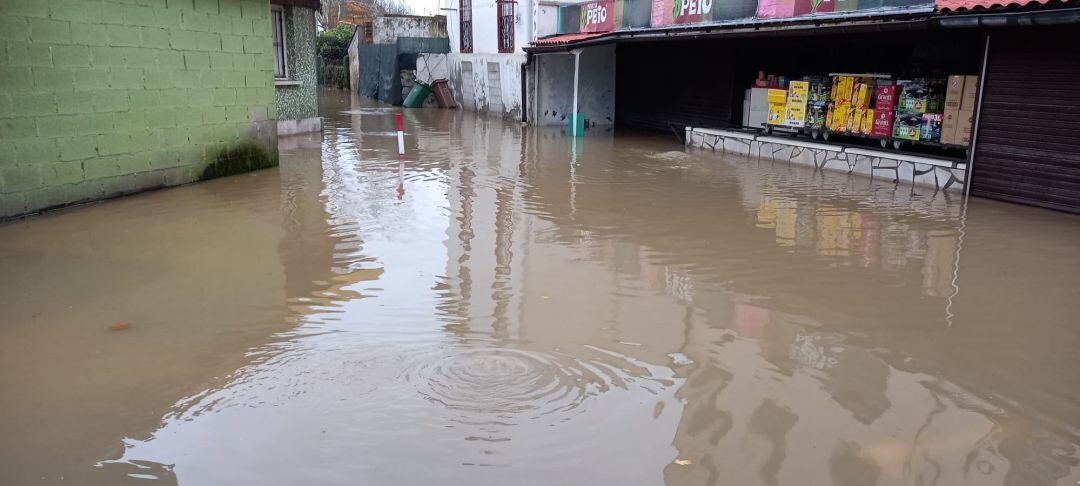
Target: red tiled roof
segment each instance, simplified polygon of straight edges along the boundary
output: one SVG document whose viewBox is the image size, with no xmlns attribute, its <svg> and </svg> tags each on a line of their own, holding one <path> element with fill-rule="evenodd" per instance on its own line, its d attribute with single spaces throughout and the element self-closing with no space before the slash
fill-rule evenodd
<svg viewBox="0 0 1080 486">
<path fill-rule="evenodd" d="M 549 46 L 570 44 L 578 41 L 605 36 L 611 33 L 609 32 L 600 32 L 598 33 L 578 33 L 558 35 L 539 39 L 530 43 L 534 46 Z"/>
<path fill-rule="evenodd" d="M 1052 0 L 936 0 L 935 3 L 936 10 L 944 12 L 952 11 L 954 12 L 981 9 L 1015 7 L 1023 7 L 1039 5 L 1044 5 L 1050 3 L 1073 3 L 1066 0 L 1059 2 Z"/>
</svg>

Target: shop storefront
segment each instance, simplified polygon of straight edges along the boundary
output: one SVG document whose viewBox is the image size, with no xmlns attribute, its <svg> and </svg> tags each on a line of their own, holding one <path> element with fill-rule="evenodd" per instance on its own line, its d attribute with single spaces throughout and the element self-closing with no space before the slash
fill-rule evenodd
<svg viewBox="0 0 1080 486">
<path fill-rule="evenodd" d="M 980 70 L 985 47 L 984 37 L 977 31 L 940 31 L 921 26 L 893 32 L 830 31 L 826 29 L 791 33 L 752 34 L 698 40 L 618 44 L 617 118 L 623 126 L 664 129 L 669 125 L 756 130 L 845 144 L 964 159 L 971 144 Z"/>
<path fill-rule="evenodd" d="M 984 91 L 972 171 L 970 191 L 973 195 L 1080 213 L 1080 71 L 1080 52 L 1077 48 L 1077 26 L 1042 26 L 1036 28 L 991 30 Z"/>
<path fill-rule="evenodd" d="M 615 0 L 562 7 L 562 28 L 568 41 L 561 49 L 569 51 L 609 46 L 615 54 L 613 90 L 600 99 L 615 106 L 588 110 L 613 119 L 615 127 L 680 133 L 686 127 L 752 131 L 817 143 L 908 156 L 908 175 L 894 178 L 918 182 L 917 175 L 931 173 L 913 160 L 942 161 L 951 183 L 958 179 L 971 194 L 1080 213 L 1080 99 L 1074 86 L 1080 77 L 1080 51 L 1074 47 L 1080 8 L 1068 3 L 1033 0 L 1003 6 L 991 0 L 850 0 Z M 872 175 L 876 169 L 872 158 L 868 172 Z"/>
</svg>

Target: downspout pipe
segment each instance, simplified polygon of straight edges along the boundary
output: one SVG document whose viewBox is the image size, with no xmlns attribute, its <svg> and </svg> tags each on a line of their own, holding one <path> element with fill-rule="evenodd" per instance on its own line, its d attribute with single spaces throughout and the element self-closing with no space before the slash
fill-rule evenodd
<svg viewBox="0 0 1080 486">
<path fill-rule="evenodd" d="M 529 107 L 528 102 L 528 93 L 527 89 L 528 85 L 527 80 L 528 72 L 528 68 L 532 58 L 532 54 L 527 54 L 526 62 L 521 65 L 520 83 L 521 99 L 520 103 L 521 109 L 521 122 L 528 123 L 528 111 Z"/>
</svg>

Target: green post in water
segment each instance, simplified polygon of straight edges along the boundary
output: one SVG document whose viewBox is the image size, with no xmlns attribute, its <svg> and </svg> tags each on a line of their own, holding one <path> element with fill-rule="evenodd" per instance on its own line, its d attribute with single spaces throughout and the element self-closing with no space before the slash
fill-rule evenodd
<svg viewBox="0 0 1080 486">
<path fill-rule="evenodd" d="M 573 136 L 580 137 L 584 136 L 585 124 L 585 116 L 581 113 L 577 113 L 568 118 L 567 133 Z M 575 124 L 577 129 L 575 132 Z M 575 116 L 576 118 L 576 125 L 575 122 Z"/>
</svg>

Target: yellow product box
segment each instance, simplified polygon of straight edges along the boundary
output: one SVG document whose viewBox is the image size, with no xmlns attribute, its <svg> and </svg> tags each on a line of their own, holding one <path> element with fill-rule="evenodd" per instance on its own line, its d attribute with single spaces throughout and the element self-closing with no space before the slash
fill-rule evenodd
<svg viewBox="0 0 1080 486">
<path fill-rule="evenodd" d="M 788 103 L 805 104 L 807 100 L 809 91 L 809 82 L 805 81 L 790 81 L 787 98 Z"/>
<path fill-rule="evenodd" d="M 770 103 L 767 121 L 768 124 L 779 125 L 786 125 L 786 105 L 782 104 Z"/>
<path fill-rule="evenodd" d="M 860 128 L 860 132 L 865 135 L 871 135 L 873 127 L 873 122 L 875 118 L 875 109 L 867 109 L 862 121 Z"/>
<path fill-rule="evenodd" d="M 857 133 L 861 130 L 862 123 L 866 113 L 866 108 L 855 107 L 851 122 L 849 128 L 848 126 L 850 132 Z"/>
<path fill-rule="evenodd" d="M 871 92 L 872 92 L 871 86 L 865 83 L 857 83 L 854 88 L 852 98 L 852 104 L 856 109 L 860 108 L 864 109 L 868 107 L 870 103 Z"/>
<path fill-rule="evenodd" d="M 769 89 L 767 93 L 767 100 L 769 104 L 785 104 L 787 101 L 787 91 L 780 89 Z"/>
<path fill-rule="evenodd" d="M 805 106 L 800 107 L 800 106 L 789 104 L 787 105 L 786 118 L 787 126 L 794 127 L 801 127 L 805 126 L 806 118 L 806 111 Z"/>
<path fill-rule="evenodd" d="M 850 103 L 854 81 L 854 77 L 848 76 L 838 76 L 835 83 L 835 87 L 832 94 L 834 103 Z"/>
<path fill-rule="evenodd" d="M 841 132 L 846 131 L 847 126 L 852 113 L 850 103 L 837 103 L 834 107 L 834 111 L 829 129 L 834 131 Z"/>
</svg>

